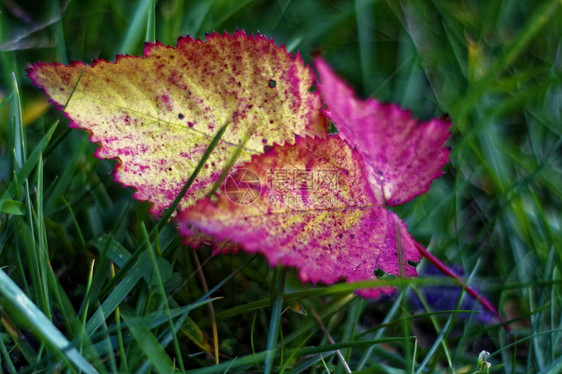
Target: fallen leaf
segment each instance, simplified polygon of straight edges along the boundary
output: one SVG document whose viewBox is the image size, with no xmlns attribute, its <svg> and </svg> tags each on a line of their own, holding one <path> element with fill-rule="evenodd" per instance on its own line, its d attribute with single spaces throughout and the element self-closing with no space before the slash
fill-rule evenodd
<svg viewBox="0 0 562 374">
<path fill-rule="evenodd" d="M 433 180 L 443 174 L 441 169 L 449 160 L 449 150 L 443 146 L 449 136 L 450 122 L 438 119 L 433 119 L 427 122 L 421 122 L 411 117 L 411 113 L 400 108 L 394 104 L 383 104 L 374 99 L 361 100 L 356 98 L 352 89 L 336 75 L 322 59 L 316 59 L 315 64 L 320 80 L 318 86 L 327 108 L 325 113 L 335 124 L 341 136 L 358 149 L 365 161 L 369 181 L 378 202 L 384 205 L 394 206 L 402 204 L 427 191 Z"/>
<path fill-rule="evenodd" d="M 212 33 L 205 42 L 187 37 L 180 38 L 176 47 L 168 47 L 159 43 L 146 45 L 143 57 L 118 56 L 114 63 L 98 59 L 90 66 L 77 61 L 69 65 L 38 63 L 28 67 L 28 75 L 51 99 L 71 119 L 71 126 L 89 130 L 91 141 L 101 144 L 95 156 L 106 159 L 119 158 L 114 179 L 136 189 L 135 198 L 152 202 L 152 212 L 158 215 L 172 203 L 198 164 L 211 141 L 222 126 L 227 125 L 227 130 L 179 206 L 187 207 L 209 192 L 236 155 L 238 164 L 249 161 L 252 155 L 262 153 L 265 145 L 293 143 L 295 134 L 325 137 L 326 131 L 318 93 L 308 92 L 313 83 L 313 76 L 298 54 L 294 57 L 262 35 L 253 36 L 237 30 L 233 35 Z"/>
<path fill-rule="evenodd" d="M 376 201 L 365 175 L 362 157 L 336 134 L 326 140 L 318 138 L 297 138 L 295 145 L 275 146 L 262 155 L 254 156 L 251 162 L 242 166 L 242 170 L 256 175 L 262 184 L 239 182 L 234 193 L 228 190 L 228 183 L 224 184 L 216 202 L 209 198 L 202 199 L 195 205 L 181 211 L 178 217 L 181 232 L 189 237 L 195 228 L 220 240 L 233 241 L 249 252 L 263 253 L 271 264 L 297 267 L 302 281 L 322 282 L 328 284 L 344 279 L 350 282 L 376 279 L 375 272 L 380 271 L 405 277 L 416 276 L 415 268 L 408 262 L 419 260 L 420 254 L 401 219 Z M 389 288 L 360 290 L 360 294 L 367 297 L 376 297 L 381 292 L 391 292 Z M 243 200 L 240 196 L 255 196 L 255 201 Z"/>
<path fill-rule="evenodd" d="M 277 146 L 266 154 L 254 157 L 243 169 L 255 173 L 260 181 L 267 181 L 258 187 L 242 180 L 223 184 L 223 192 L 216 203 L 207 199 L 180 213 L 181 230 L 187 237 L 194 232 L 212 236 L 221 241 L 232 241 L 248 251 L 263 253 L 272 265 L 279 264 L 298 267 L 301 280 L 319 281 L 329 284 L 341 279 L 352 281 L 375 279 L 378 271 L 403 277 L 416 276 L 416 270 L 409 262 L 417 262 L 422 255 L 402 220 L 385 207 L 403 203 L 426 191 L 433 180 L 442 174 L 441 168 L 448 162 L 449 151 L 443 146 L 449 135 L 449 123 L 435 119 L 425 123 L 418 123 L 409 113 L 392 104 L 384 105 L 373 99 L 363 101 L 355 98 L 352 90 L 332 72 L 325 62 L 319 59 L 315 62 L 320 75 L 319 89 L 327 107 L 325 113 L 335 124 L 340 134 L 325 141 L 318 139 L 298 139 L 295 145 Z M 333 170 L 338 185 L 318 186 L 321 173 L 327 174 Z M 382 289 L 360 290 L 363 296 L 376 297 Z M 388 287 L 381 292 L 391 292 Z"/>
</svg>

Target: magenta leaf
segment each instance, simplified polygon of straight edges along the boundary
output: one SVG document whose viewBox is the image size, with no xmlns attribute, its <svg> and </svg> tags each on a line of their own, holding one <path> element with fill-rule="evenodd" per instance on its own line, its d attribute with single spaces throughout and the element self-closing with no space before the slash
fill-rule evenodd
<svg viewBox="0 0 562 374">
<path fill-rule="evenodd" d="M 437 119 L 421 123 L 411 117 L 410 113 L 393 104 L 381 104 L 376 99 L 360 100 L 356 98 L 352 89 L 332 72 L 329 66 L 322 59 L 316 59 L 315 64 L 320 77 L 319 90 L 328 108 L 325 113 L 335 124 L 341 136 L 358 149 L 364 158 L 370 183 L 378 203 L 393 206 L 400 205 L 427 191 L 432 181 L 443 174 L 441 169 L 448 161 L 449 150 L 442 147 L 449 136 L 448 130 L 450 126 L 448 122 Z"/>
<path fill-rule="evenodd" d="M 355 98 L 354 92 L 347 84 L 337 77 L 327 64 L 321 59 L 316 59 L 315 64 L 320 77 L 319 90 L 328 108 L 324 112 L 335 124 L 341 136 L 358 149 L 364 159 L 370 184 L 376 199 L 380 204 L 394 206 L 402 204 L 427 191 L 433 180 L 444 173 L 440 170 L 449 160 L 449 150 L 443 147 L 449 136 L 450 122 L 438 119 L 420 123 L 411 117 L 410 113 L 393 104 L 382 104 L 374 99 L 362 100 Z M 415 243 L 419 253 L 448 275 L 453 278 L 501 320 L 497 311 L 486 299 L 473 289 L 465 285 L 456 274 L 419 244 Z"/>
<path fill-rule="evenodd" d="M 341 279 L 355 281 L 376 279 L 375 270 L 407 277 L 416 275 L 415 268 L 408 263 L 419 260 L 420 255 L 403 222 L 394 214 L 376 201 L 363 171 L 364 165 L 361 156 L 336 134 L 326 140 L 318 138 L 297 138 L 295 145 L 275 146 L 262 155 L 254 156 L 251 162 L 243 166 L 246 176 L 251 173 L 261 181 L 260 186 L 253 183 L 254 177 L 239 178 L 235 188 L 225 183 L 216 203 L 209 198 L 201 200 L 194 206 L 181 211 L 178 218 L 181 224 L 180 231 L 187 235 L 199 230 L 220 240 L 229 240 L 241 245 L 246 251 L 263 253 L 272 265 L 280 264 L 298 268 L 301 280 L 331 284 Z M 361 290 L 361 296 L 376 297 L 381 292 L 391 292 L 390 288 Z"/>
</svg>

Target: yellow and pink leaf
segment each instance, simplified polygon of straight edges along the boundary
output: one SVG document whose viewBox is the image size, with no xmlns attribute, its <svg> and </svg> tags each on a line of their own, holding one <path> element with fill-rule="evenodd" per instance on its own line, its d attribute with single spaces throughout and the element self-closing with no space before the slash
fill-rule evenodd
<svg viewBox="0 0 562 374">
<path fill-rule="evenodd" d="M 401 204 L 426 191 L 448 161 L 449 151 L 443 146 L 448 138 L 449 123 L 438 118 L 421 124 L 407 112 L 392 104 L 382 104 L 373 99 L 356 99 L 353 92 L 320 58 L 315 63 L 320 76 L 319 89 L 327 108 L 324 112 L 335 124 L 341 134 L 328 137 L 319 93 L 310 92 L 315 79 L 299 55 L 293 56 L 264 36 L 252 36 L 238 30 L 234 35 L 210 34 L 205 42 L 187 37 L 179 39 L 176 47 L 168 47 L 159 43 L 147 44 L 143 57 L 118 56 L 114 63 L 100 60 L 88 65 L 79 62 L 68 65 L 37 63 L 28 69 L 29 76 L 71 120 L 71 126 L 89 131 L 93 142 L 99 143 L 98 158 L 119 159 L 114 179 L 136 189 L 135 198 L 152 202 L 152 212 L 158 215 L 174 201 L 220 129 L 226 125 L 226 130 L 180 204 L 179 225 L 187 243 L 196 246 L 208 241 L 216 252 L 243 249 L 264 254 L 270 263 L 297 267 L 302 281 L 332 283 L 341 279 L 352 281 L 375 279 L 377 271 L 403 276 L 413 276 L 417 273 L 411 264 L 424 255 L 451 276 L 460 279 L 412 239 L 400 218 L 385 207 Z M 237 168 L 225 181 L 215 201 L 207 197 L 228 167 L 233 164 Z M 360 290 L 363 296 L 374 297 L 390 288 Z M 476 293 L 482 303 L 493 310 L 489 303 Z"/>
<path fill-rule="evenodd" d="M 38 63 L 28 68 L 28 74 L 35 84 L 41 87 L 59 108 L 65 106 L 65 114 L 71 119 L 71 126 L 87 130 L 91 133 L 91 141 L 101 144 L 96 154 L 99 158 L 116 158 L 120 161 L 115 171 L 116 180 L 136 189 L 135 198 L 152 202 L 152 212 L 158 215 L 172 203 L 201 159 L 208 146 L 221 127 L 228 126 L 219 143 L 179 206 L 188 207 L 211 190 L 225 168 L 236 154 L 240 163 L 249 161 L 252 155 L 262 153 L 265 145 L 293 143 L 295 134 L 315 136 L 326 136 L 325 121 L 320 111 L 321 103 L 318 93 L 308 92 L 313 83 L 313 75 L 298 54 L 293 56 L 264 36 L 247 35 L 242 31 L 237 31 L 233 36 L 213 34 L 204 42 L 187 37 L 180 38 L 176 47 L 168 47 L 159 43 L 146 45 L 143 57 L 118 56 L 114 63 L 98 59 L 90 66 L 79 62 L 68 65 Z"/>
<path fill-rule="evenodd" d="M 249 252 L 263 253 L 272 265 L 281 264 L 287 266 L 297 267 L 301 280 L 331 284 L 342 279 L 353 281 L 376 279 L 375 270 L 402 276 L 416 276 L 416 270 L 408 263 L 419 261 L 420 255 L 413 240 L 407 232 L 405 224 L 393 213 L 376 201 L 363 171 L 364 167 L 362 157 L 336 134 L 326 140 L 318 138 L 297 138 L 295 145 L 275 146 L 264 154 L 254 157 L 250 163 L 243 165 L 243 169 L 255 174 L 262 184 L 238 183 L 237 196 L 224 189 L 216 202 L 209 198 L 202 199 L 194 206 L 183 210 L 178 217 L 182 233 L 189 235 L 195 228 L 219 239 L 233 241 Z M 376 297 L 380 291 L 389 292 L 387 288 L 359 291 L 363 296 Z M 254 201 L 240 201 L 238 196 L 256 196 Z"/>
</svg>

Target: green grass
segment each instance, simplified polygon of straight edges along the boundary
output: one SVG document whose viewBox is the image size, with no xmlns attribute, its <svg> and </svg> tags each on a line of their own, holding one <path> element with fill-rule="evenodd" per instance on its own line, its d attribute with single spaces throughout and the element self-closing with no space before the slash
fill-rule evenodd
<svg viewBox="0 0 562 374">
<path fill-rule="evenodd" d="M 478 360 L 480 351 L 487 350 L 493 373 L 557 373 L 562 371 L 562 38 L 562 3 L 558 1 L 458 1 L 436 0 L 402 1 L 264 1 L 98 0 L 90 1 L 1 2 L 0 7 L 0 372 L 221 372 L 346 373 L 340 354 L 353 372 L 373 373 L 486 372 Z M 68 121 L 59 111 L 45 105 L 45 97 L 23 73 L 28 62 L 114 59 L 115 54 L 141 54 L 144 40 L 173 44 L 183 34 L 204 38 L 206 32 L 237 30 L 265 33 L 309 61 L 316 50 L 363 95 L 398 103 L 423 119 L 447 114 L 452 118 L 451 157 L 445 176 L 433 183 L 430 192 L 395 210 L 407 223 L 414 238 L 447 263 L 463 268 L 469 284 L 479 286 L 514 330 L 510 335 L 496 322 L 484 326 L 473 312 L 459 309 L 442 312 L 428 299 L 417 309 L 408 301 L 431 285 L 453 285 L 447 278 L 426 277 L 405 281 L 388 279 L 386 283 L 400 288 L 392 297 L 371 301 L 354 296 L 352 286 L 343 284 L 328 287 L 300 283 L 294 269 L 272 269 L 262 257 L 244 254 L 212 256 L 208 247 L 194 251 L 184 245 L 174 226 L 150 216 L 148 204 L 131 199 L 132 191 L 112 181 L 113 161 L 97 160 L 85 132 L 67 129 Z M 218 367 L 213 348 L 213 330 L 218 333 Z"/>
</svg>

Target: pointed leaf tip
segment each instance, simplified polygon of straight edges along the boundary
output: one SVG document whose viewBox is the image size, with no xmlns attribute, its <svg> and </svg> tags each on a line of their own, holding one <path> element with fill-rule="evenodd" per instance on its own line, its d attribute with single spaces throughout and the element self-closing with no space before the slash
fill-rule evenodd
<svg viewBox="0 0 562 374">
<path fill-rule="evenodd" d="M 319 94 L 307 92 L 313 81 L 312 73 L 299 57 L 291 55 L 266 37 L 249 35 L 242 31 L 236 31 L 233 35 L 212 33 L 205 42 L 188 37 L 179 38 L 176 48 L 157 43 L 147 44 L 142 57 L 117 56 L 115 63 L 99 60 L 88 66 L 80 62 L 67 65 L 38 63 L 28 68 L 28 75 L 37 86 L 41 87 L 58 107 L 62 108 L 72 94 L 65 113 L 71 120 L 71 126 L 89 131 L 91 141 L 101 144 L 95 155 L 100 158 L 118 158 L 121 162 L 116 166 L 115 179 L 125 185 L 136 188 L 135 198 L 153 203 L 152 213 L 159 214 L 171 204 L 197 166 L 210 142 L 222 126 L 229 122 L 227 131 L 179 206 L 186 207 L 209 192 L 233 157 L 238 154 L 238 162 L 247 162 L 253 154 L 262 153 L 265 145 L 293 143 L 295 134 L 325 136 L 326 132 Z M 275 88 L 269 84 L 275 80 Z"/>
<path fill-rule="evenodd" d="M 358 149 L 364 157 L 368 173 L 368 178 L 378 203 L 393 206 L 402 204 L 427 191 L 432 181 L 444 173 L 440 170 L 449 160 L 449 150 L 443 147 L 449 136 L 450 122 L 446 119 L 433 119 L 427 122 L 421 122 L 411 117 L 411 113 L 393 104 L 382 104 L 374 99 L 361 100 L 356 98 L 353 90 L 334 73 L 324 60 L 316 57 L 315 65 L 319 78 L 319 90 L 327 106 L 325 113 L 335 124 L 341 136 Z"/>
</svg>

